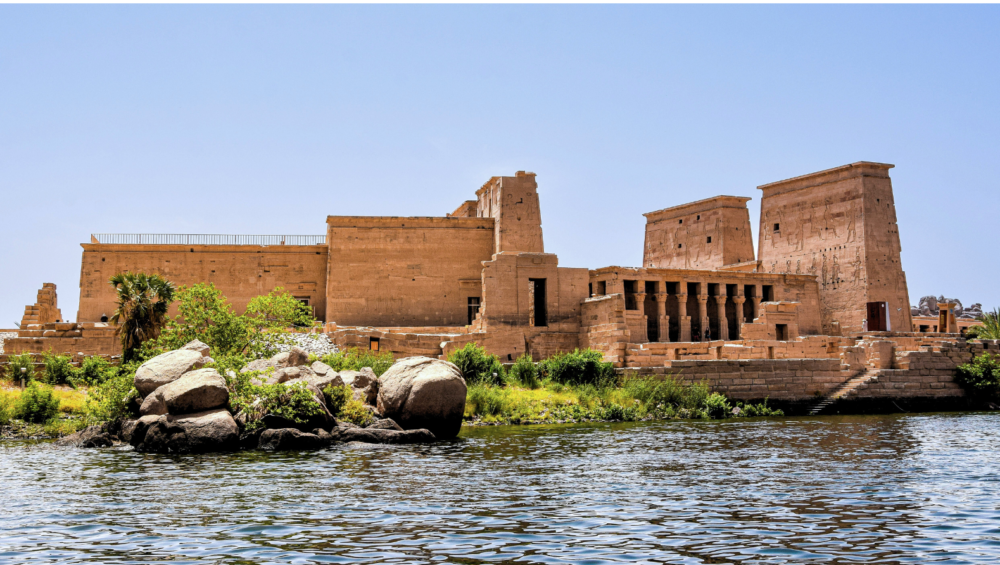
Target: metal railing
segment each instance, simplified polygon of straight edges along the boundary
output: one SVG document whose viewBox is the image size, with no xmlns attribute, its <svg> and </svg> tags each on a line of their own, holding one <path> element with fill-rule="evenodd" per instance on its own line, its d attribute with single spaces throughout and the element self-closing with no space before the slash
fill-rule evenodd
<svg viewBox="0 0 1000 565">
<path fill-rule="evenodd" d="M 264 246 L 287 245 L 322 245 L 326 243 L 326 235 L 237 235 L 215 234 L 92 234 L 91 239 L 92 243 L 107 244 L 148 245 L 255 245 Z"/>
</svg>

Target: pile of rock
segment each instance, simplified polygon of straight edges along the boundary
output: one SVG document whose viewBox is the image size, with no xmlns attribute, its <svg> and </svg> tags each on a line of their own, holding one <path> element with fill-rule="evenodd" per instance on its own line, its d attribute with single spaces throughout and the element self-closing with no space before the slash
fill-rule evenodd
<svg viewBox="0 0 1000 565">
<path fill-rule="evenodd" d="M 358 371 L 336 371 L 322 362 L 308 363 L 308 353 L 301 348 L 294 348 L 268 359 L 253 361 L 242 369 L 241 373 L 254 372 L 252 378 L 261 385 L 282 383 L 288 385 L 299 383 L 311 392 L 322 409 L 303 424 L 274 414 L 264 414 L 259 429 L 250 430 L 248 424 L 252 417 L 244 413 L 231 414 L 226 379 L 215 370 L 203 366 L 212 362 L 205 344 L 195 341 L 178 350 L 165 353 L 146 362 L 135 373 L 135 386 L 142 399 L 139 418 L 123 424 L 119 432 L 93 427 L 65 439 L 61 443 L 86 447 L 103 447 L 111 444 L 116 437 L 133 445 L 137 451 L 168 453 L 227 451 L 243 448 L 268 450 L 313 449 L 336 443 L 353 441 L 394 444 L 425 442 L 455 437 L 460 430 L 466 397 L 466 385 L 457 366 L 444 361 L 420 357 L 404 359 L 396 363 L 379 379 L 369 367 Z M 339 422 L 329 410 L 324 389 L 346 385 L 351 388 L 354 399 L 364 403 L 372 413 L 372 423 L 363 428 L 347 422 Z"/>
</svg>

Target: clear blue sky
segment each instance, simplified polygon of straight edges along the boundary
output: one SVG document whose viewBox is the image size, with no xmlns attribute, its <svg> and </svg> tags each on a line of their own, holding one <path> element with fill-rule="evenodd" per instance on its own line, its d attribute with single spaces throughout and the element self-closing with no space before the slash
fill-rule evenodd
<svg viewBox="0 0 1000 565">
<path fill-rule="evenodd" d="M 761 184 L 861 160 L 890 162 L 911 299 L 942 293 L 991 308 L 1000 305 L 996 248 L 1000 202 L 1000 7 L 981 6 L 1 6 L 0 11 L 0 327 L 13 327 L 43 282 L 56 282 L 65 318 L 76 319 L 82 248 L 91 233 L 194 233 L 323 234 L 327 215 L 445 215 L 492 176 L 527 170 L 538 173 L 546 248 L 568 267 L 640 266 L 645 212 L 719 194 L 749 195 L 755 232 Z"/>
</svg>

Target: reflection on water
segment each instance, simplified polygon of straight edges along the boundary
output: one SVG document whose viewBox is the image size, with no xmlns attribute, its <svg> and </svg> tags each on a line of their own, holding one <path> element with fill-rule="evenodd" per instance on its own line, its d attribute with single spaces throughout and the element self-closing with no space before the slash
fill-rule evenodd
<svg viewBox="0 0 1000 565">
<path fill-rule="evenodd" d="M 117 563 L 346 563 L 350 562 L 551 563 L 1000 563 L 1000 488 L 996 456 L 1000 435 L 1000 419 L 994 415 L 957 415 L 846 417 L 728 422 L 688 422 L 465 429 L 462 441 L 424 446 L 342 446 L 311 453 L 158 456 L 123 450 L 67 450 L 44 444 L 0 443 L 0 562 Z"/>
</svg>

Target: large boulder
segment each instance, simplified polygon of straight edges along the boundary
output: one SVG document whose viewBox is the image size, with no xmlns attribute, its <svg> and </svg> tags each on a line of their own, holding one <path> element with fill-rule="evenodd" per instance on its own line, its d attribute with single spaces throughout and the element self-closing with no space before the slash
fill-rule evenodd
<svg viewBox="0 0 1000 565">
<path fill-rule="evenodd" d="M 229 451 L 238 448 L 239 436 L 238 428 L 230 413 L 224 408 L 191 414 L 159 416 L 156 422 L 150 426 L 143 439 L 136 447 L 136 451 L 164 453 L 187 453 Z"/>
<path fill-rule="evenodd" d="M 87 448 L 92 448 L 109 447 L 114 444 L 109 434 L 100 426 L 96 425 L 92 425 L 80 431 L 60 439 L 55 442 L 59 445 Z"/>
<path fill-rule="evenodd" d="M 155 391 L 162 395 L 168 411 L 172 414 L 182 414 L 200 412 L 225 405 L 229 398 L 229 394 L 225 380 L 215 369 L 210 368 L 193 371 L 185 374 L 180 378 L 164 386 L 161 391 Z"/>
<path fill-rule="evenodd" d="M 267 429 L 260 435 L 258 447 L 263 450 L 270 451 L 319 449 L 330 443 L 329 433 L 325 439 L 313 433 L 309 433 L 293 428 Z"/>
<path fill-rule="evenodd" d="M 140 366 L 135 375 L 134 384 L 140 395 L 144 397 L 151 393 L 161 386 L 168 384 L 178 379 L 184 374 L 192 370 L 200 368 L 205 364 L 204 358 L 200 352 L 189 350 L 179 349 L 156 356 Z"/>
<path fill-rule="evenodd" d="M 165 387 L 170 385 L 164 385 L 145 397 L 140 407 L 139 411 L 141 416 L 154 415 L 160 415 L 168 413 L 167 406 L 162 393 Z"/>
<path fill-rule="evenodd" d="M 377 399 L 378 385 L 378 378 L 370 367 L 364 367 L 360 371 L 350 370 L 340 371 L 339 376 L 344 383 L 352 388 L 353 392 L 353 398 L 367 404 L 374 405 Z"/>
<path fill-rule="evenodd" d="M 460 430 L 465 407 L 467 387 L 460 371 L 455 365 L 446 361 L 424 357 L 411 357 L 396 362 L 378 380 L 377 409 L 382 417 L 392 419 L 405 429 L 429 429 L 437 438 L 444 439 L 456 437 Z"/>
</svg>

